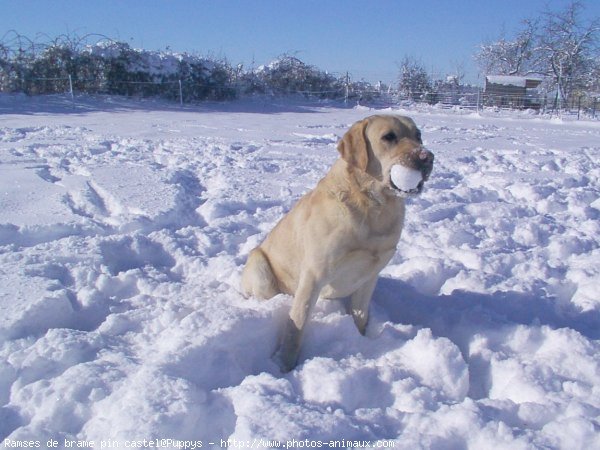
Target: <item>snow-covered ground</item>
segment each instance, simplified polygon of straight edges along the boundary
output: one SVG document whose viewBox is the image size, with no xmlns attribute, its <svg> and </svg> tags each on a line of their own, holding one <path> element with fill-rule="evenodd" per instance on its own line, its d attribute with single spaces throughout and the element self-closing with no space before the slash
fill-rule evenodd
<svg viewBox="0 0 600 450">
<path fill-rule="evenodd" d="M 396 255 L 382 274 L 375 292 L 367 337 L 360 336 L 340 301 L 319 301 L 307 334 L 298 368 L 283 376 L 270 358 L 291 300 L 283 294 L 267 302 L 242 299 L 237 286 L 246 256 L 291 205 L 320 179 L 337 157 L 336 143 L 351 124 L 376 110 L 256 102 L 181 108 L 167 104 L 104 100 L 0 97 L 0 447 L 31 441 L 44 447 L 54 438 L 57 447 L 125 448 L 129 445 L 173 448 L 202 443 L 204 448 L 245 445 L 265 448 L 279 440 L 282 446 L 327 448 L 361 442 L 401 449 L 459 449 L 600 448 L 600 123 L 543 119 L 521 113 L 462 114 L 434 109 L 386 111 L 411 115 L 422 129 L 425 145 L 437 155 L 434 170 L 423 194 L 408 204 L 407 223 Z"/>
</svg>

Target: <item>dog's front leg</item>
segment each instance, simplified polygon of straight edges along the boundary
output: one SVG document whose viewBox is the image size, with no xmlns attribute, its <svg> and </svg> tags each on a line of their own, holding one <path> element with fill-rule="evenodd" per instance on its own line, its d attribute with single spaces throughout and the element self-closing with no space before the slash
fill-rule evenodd
<svg viewBox="0 0 600 450">
<path fill-rule="evenodd" d="M 373 278 L 367 281 L 356 291 L 351 295 L 350 302 L 350 311 L 354 320 L 355 324 L 362 335 L 365 334 L 369 316 L 369 307 L 372 295 L 376 285 L 378 277 L 376 274 Z"/>
<path fill-rule="evenodd" d="M 283 372 L 289 372 L 296 366 L 299 354 L 304 329 L 306 324 L 309 319 L 311 311 L 318 298 L 321 288 L 320 284 L 312 273 L 306 272 L 301 275 L 299 284 L 295 294 L 289 317 L 282 334 L 279 346 L 274 355 L 274 359 L 277 363 Z"/>
</svg>

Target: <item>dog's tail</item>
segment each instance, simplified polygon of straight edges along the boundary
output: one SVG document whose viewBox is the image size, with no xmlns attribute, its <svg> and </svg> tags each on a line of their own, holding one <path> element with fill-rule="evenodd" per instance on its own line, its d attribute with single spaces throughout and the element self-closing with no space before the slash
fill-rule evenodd
<svg viewBox="0 0 600 450">
<path fill-rule="evenodd" d="M 278 287 L 278 283 L 267 257 L 260 247 L 253 249 L 250 253 L 242 274 L 241 284 L 242 292 L 246 297 L 252 296 L 264 299 L 270 299 L 281 292 Z"/>
</svg>

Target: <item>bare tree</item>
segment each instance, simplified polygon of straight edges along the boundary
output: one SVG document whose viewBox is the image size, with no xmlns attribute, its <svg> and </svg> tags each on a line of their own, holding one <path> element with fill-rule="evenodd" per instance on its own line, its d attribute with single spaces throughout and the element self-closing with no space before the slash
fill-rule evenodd
<svg viewBox="0 0 600 450">
<path fill-rule="evenodd" d="M 504 36 L 504 32 L 496 42 L 486 43 L 481 45 L 479 50 L 475 55 L 475 59 L 484 74 L 515 75 L 521 75 L 531 71 L 531 66 L 534 48 L 534 42 L 537 32 L 538 25 L 537 21 L 527 20 L 522 20 L 523 29 L 518 32 L 514 40 L 507 40 Z"/>
<path fill-rule="evenodd" d="M 583 88 L 598 62 L 598 41 L 600 34 L 600 19 L 598 18 L 586 23 L 581 20 L 583 5 L 580 1 L 573 1 L 563 11 L 555 12 L 548 10 L 544 12 L 542 25 L 537 36 L 536 61 L 537 71 L 544 75 L 554 77 L 559 92 L 562 98 L 567 98 L 573 90 Z"/>
<path fill-rule="evenodd" d="M 452 78 L 452 81 L 458 89 L 462 85 L 466 76 L 465 61 L 463 60 L 457 61 L 455 60 L 450 62 L 453 69 L 452 73 L 448 75 Z"/>
</svg>

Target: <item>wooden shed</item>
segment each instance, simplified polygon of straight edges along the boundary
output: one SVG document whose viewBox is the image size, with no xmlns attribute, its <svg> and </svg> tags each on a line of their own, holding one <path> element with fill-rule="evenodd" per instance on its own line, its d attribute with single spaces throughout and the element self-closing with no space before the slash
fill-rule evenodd
<svg viewBox="0 0 600 450">
<path fill-rule="evenodd" d="M 492 106 L 519 108 L 539 108 L 541 105 L 541 98 L 537 90 L 538 86 L 542 83 L 543 79 L 528 77 L 518 76 L 490 75 L 485 77 L 485 87 L 484 91 L 486 104 Z"/>
</svg>

